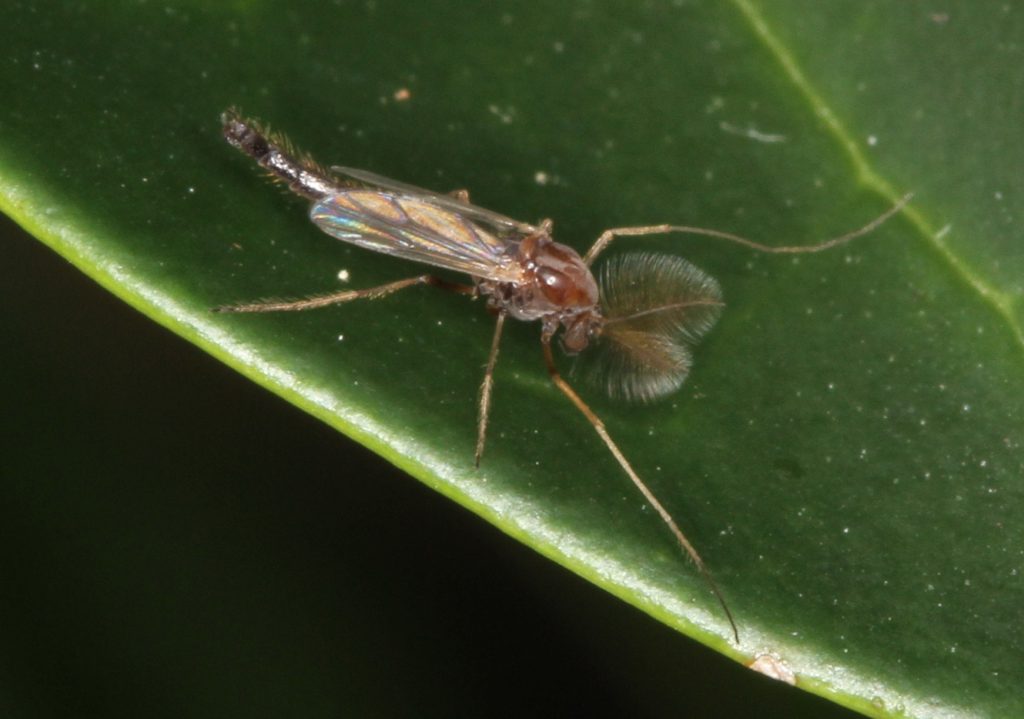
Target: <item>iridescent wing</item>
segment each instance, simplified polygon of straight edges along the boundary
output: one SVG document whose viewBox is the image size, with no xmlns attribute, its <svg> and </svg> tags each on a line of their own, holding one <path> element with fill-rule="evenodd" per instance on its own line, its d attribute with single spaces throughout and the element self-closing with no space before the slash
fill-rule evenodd
<svg viewBox="0 0 1024 719">
<path fill-rule="evenodd" d="M 720 288 L 715 280 L 682 258 L 652 253 L 628 253 L 612 257 L 602 266 L 599 277 L 603 326 L 594 348 L 578 358 L 579 367 L 588 381 L 603 386 L 612 397 L 630 400 L 650 401 L 678 390 L 685 380 L 692 364 L 691 348 L 715 323 L 723 306 Z"/>
<path fill-rule="evenodd" d="M 522 278 L 522 268 L 515 258 L 515 243 L 498 237 L 477 223 L 467 214 L 438 204 L 434 195 L 422 196 L 389 191 L 385 192 L 367 189 L 344 190 L 317 202 L 310 209 L 310 219 L 322 230 L 333 237 L 370 250 L 501 282 L 516 282 Z"/>
<path fill-rule="evenodd" d="M 530 224 L 517 221 L 500 214 L 458 199 L 450 195 L 442 194 L 390 179 L 369 171 L 340 166 L 332 166 L 330 171 L 355 180 L 360 183 L 404 196 L 418 198 L 436 206 L 479 222 L 492 229 L 499 235 L 506 234 L 525 235 L 534 232 L 536 228 Z"/>
</svg>

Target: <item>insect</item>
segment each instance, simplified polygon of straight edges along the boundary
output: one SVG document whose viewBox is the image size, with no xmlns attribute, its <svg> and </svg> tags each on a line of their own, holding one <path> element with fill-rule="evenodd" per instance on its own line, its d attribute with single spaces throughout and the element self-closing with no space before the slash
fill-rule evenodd
<svg viewBox="0 0 1024 719">
<path fill-rule="evenodd" d="M 910 194 L 860 229 L 811 246 L 771 247 L 725 232 L 689 226 L 657 225 L 605 230 L 582 258 L 573 248 L 554 242 L 550 219 L 533 226 L 471 204 L 465 189 L 444 195 L 394 181 L 369 172 L 336 166 L 326 170 L 279 135 L 230 108 L 221 116 L 224 139 L 259 163 L 273 179 L 312 203 L 309 215 L 314 224 L 330 236 L 370 250 L 469 275 L 471 283 L 457 283 L 428 273 L 370 288 L 329 293 L 292 301 L 259 302 L 221 306 L 214 311 L 240 313 L 308 310 L 363 299 L 378 299 L 414 285 L 430 285 L 474 297 L 484 297 L 497 319 L 479 396 L 475 462 L 478 467 L 485 445 L 495 369 L 503 327 L 507 318 L 541 322 L 541 350 L 551 381 L 587 419 L 630 480 L 657 513 L 705 579 L 725 613 L 737 644 L 740 636 L 730 609 L 701 557 L 671 515 L 631 465 L 602 422 L 557 370 L 551 342 L 560 333 L 561 347 L 572 356 L 589 349 L 594 358 L 589 374 L 613 396 L 646 402 L 678 390 L 690 370 L 692 345 L 713 326 L 724 304 L 717 281 L 675 255 L 636 252 L 615 257 L 595 276 L 590 267 L 616 238 L 671 233 L 704 235 L 768 253 L 811 253 L 831 248 L 871 232 L 910 201 Z"/>
</svg>

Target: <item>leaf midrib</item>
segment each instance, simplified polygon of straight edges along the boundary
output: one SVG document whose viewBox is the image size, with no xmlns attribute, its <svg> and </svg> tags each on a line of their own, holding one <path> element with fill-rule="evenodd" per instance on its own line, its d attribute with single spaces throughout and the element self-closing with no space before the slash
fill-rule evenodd
<svg viewBox="0 0 1024 719">
<path fill-rule="evenodd" d="M 821 120 L 829 134 L 833 136 L 849 159 L 860 184 L 879 195 L 891 204 L 895 204 L 904 193 L 895 191 L 892 183 L 875 170 L 852 135 L 811 83 L 796 61 L 794 55 L 772 30 L 752 0 L 731 0 L 759 39 L 782 68 L 786 76 L 810 106 L 815 116 Z M 953 271 L 962 280 L 988 305 L 997 313 L 1006 324 L 1020 348 L 1024 350 L 1024 331 L 1013 308 L 1018 298 L 993 286 L 964 258 L 943 241 L 946 229 L 936 230 L 934 224 L 928 221 L 923 212 L 911 205 L 902 210 L 903 215 L 920 234 L 928 246 L 932 247 Z"/>
</svg>

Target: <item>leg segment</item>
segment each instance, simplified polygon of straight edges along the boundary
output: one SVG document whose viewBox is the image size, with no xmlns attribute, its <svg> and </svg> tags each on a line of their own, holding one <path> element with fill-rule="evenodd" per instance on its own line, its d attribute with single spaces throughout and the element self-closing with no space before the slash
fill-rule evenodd
<svg viewBox="0 0 1024 719">
<path fill-rule="evenodd" d="M 674 536 L 682 548 L 694 563 L 712 590 L 725 613 L 733 632 L 737 644 L 739 644 L 738 630 L 732 615 L 721 593 L 697 551 L 682 532 L 673 518 L 645 483 L 641 480 L 617 445 L 613 441 L 601 420 L 561 376 L 555 365 L 550 344 L 551 336 L 545 333 L 542 337 L 542 346 L 545 360 L 550 377 L 556 386 L 576 407 L 588 420 L 625 473 L 658 514 Z"/>
<path fill-rule="evenodd" d="M 247 313 L 309 310 L 360 299 L 377 299 L 414 285 L 426 284 L 462 294 L 476 294 L 475 286 L 453 283 L 431 275 L 422 275 L 374 287 L 358 290 L 349 290 L 304 298 L 299 300 L 256 302 L 216 307 L 212 311 L 218 313 Z"/>
<path fill-rule="evenodd" d="M 600 253 L 617 237 L 675 233 L 681 233 L 705 236 L 724 240 L 742 245 L 762 252 L 783 254 L 812 253 L 828 249 L 869 233 L 905 207 L 914 195 L 909 192 L 885 212 L 864 226 L 841 236 L 815 244 L 802 246 L 768 246 L 733 234 L 710 229 L 689 226 L 659 225 L 632 227 L 611 229 L 604 231 L 583 258 L 588 267 Z"/>
<path fill-rule="evenodd" d="M 489 417 L 490 403 L 493 385 L 493 375 L 498 355 L 501 336 L 506 313 L 503 311 L 498 313 L 488 361 L 483 381 L 481 385 L 478 414 L 478 432 L 475 453 L 475 466 L 479 467 L 486 440 L 486 431 Z"/>
</svg>

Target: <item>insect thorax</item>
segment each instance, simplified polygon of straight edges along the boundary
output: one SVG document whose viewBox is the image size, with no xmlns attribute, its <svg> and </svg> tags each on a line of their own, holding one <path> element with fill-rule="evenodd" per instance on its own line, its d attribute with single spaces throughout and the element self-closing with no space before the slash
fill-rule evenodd
<svg viewBox="0 0 1024 719">
<path fill-rule="evenodd" d="M 522 280 L 512 283 L 484 281 L 480 283 L 480 291 L 490 296 L 490 305 L 520 320 L 544 320 L 546 333 L 553 334 L 559 325 L 566 329 L 565 344 L 568 351 L 577 352 L 585 348 L 590 333 L 600 325 L 599 294 L 596 280 L 577 252 L 572 248 L 555 242 L 543 231 L 524 238 L 518 249 L 517 258 L 524 271 Z"/>
</svg>

